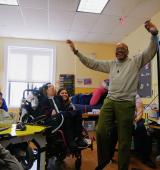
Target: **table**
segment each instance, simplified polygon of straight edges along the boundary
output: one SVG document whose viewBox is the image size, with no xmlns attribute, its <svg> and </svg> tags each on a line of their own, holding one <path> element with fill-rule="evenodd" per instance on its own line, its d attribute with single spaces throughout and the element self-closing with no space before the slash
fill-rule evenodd
<svg viewBox="0 0 160 170">
<path fill-rule="evenodd" d="M 99 114 L 91 114 L 85 113 L 83 114 L 82 115 L 82 119 L 86 121 L 91 121 L 89 120 L 93 121 L 97 121 L 99 117 Z"/>
<path fill-rule="evenodd" d="M 38 170 L 45 170 L 45 155 L 46 138 L 43 134 L 46 128 L 45 126 L 31 125 L 26 125 L 26 130 L 22 131 L 16 131 L 16 124 L 12 124 L 12 127 L 6 130 L 0 132 L 0 143 L 5 147 L 12 143 L 13 144 L 22 143 L 24 142 L 35 141 L 36 147 L 37 145 L 38 152 L 37 169 Z"/>
</svg>

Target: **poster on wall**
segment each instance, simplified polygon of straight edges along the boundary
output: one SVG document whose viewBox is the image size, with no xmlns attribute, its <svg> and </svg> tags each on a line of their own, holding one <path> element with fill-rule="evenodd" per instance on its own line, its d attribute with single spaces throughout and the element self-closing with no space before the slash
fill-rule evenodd
<svg viewBox="0 0 160 170">
<path fill-rule="evenodd" d="M 77 82 L 78 85 L 83 85 L 84 83 L 84 79 L 82 78 L 77 78 L 76 82 Z"/>
<path fill-rule="evenodd" d="M 90 78 L 77 78 L 76 82 L 77 82 L 78 85 L 91 85 L 92 83 L 92 79 Z"/>
<path fill-rule="evenodd" d="M 140 71 L 139 76 L 139 81 L 138 94 L 142 97 L 151 97 L 152 95 L 151 80 L 151 63 L 146 64 Z"/>
<path fill-rule="evenodd" d="M 92 83 L 92 82 L 91 78 L 85 78 L 84 81 L 84 85 L 91 85 Z"/>
</svg>

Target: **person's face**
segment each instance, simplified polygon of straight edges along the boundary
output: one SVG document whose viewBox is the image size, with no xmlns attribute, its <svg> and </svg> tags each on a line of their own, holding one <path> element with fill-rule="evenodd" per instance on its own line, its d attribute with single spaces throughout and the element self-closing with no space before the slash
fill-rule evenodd
<svg viewBox="0 0 160 170">
<path fill-rule="evenodd" d="M 67 91 L 66 90 L 62 90 L 60 93 L 60 97 L 61 95 L 64 101 L 68 100 L 69 96 Z"/>
<path fill-rule="evenodd" d="M 47 96 L 54 96 L 55 94 L 55 89 L 53 85 L 51 84 L 46 85 L 48 86 L 47 91 L 46 89 Z"/>
<path fill-rule="evenodd" d="M 128 56 L 129 51 L 128 50 L 128 46 L 126 44 L 122 43 L 118 43 L 116 46 L 116 58 L 120 61 L 121 61 L 125 60 Z"/>
</svg>

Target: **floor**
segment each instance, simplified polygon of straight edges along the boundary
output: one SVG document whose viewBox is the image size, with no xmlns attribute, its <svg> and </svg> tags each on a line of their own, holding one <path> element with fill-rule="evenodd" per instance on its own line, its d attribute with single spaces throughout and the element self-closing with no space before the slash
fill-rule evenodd
<svg viewBox="0 0 160 170">
<path fill-rule="evenodd" d="M 94 147 L 93 151 L 87 149 L 82 152 L 82 163 L 81 170 L 94 170 L 97 164 L 96 159 L 97 161 L 96 150 L 96 145 L 94 145 Z M 133 168 L 137 168 L 134 170 L 153 170 L 153 169 L 148 167 L 143 164 L 137 159 L 135 157 L 131 157 L 129 169 L 130 170 Z M 75 170 L 75 159 L 70 156 L 65 159 L 63 165 L 62 164 L 61 168 L 55 169 L 58 170 Z M 115 161 L 107 166 L 104 170 L 118 170 L 117 163 L 117 153 L 116 151 L 114 158 Z M 158 162 L 156 162 L 158 167 L 156 170 L 160 170 L 160 161 Z"/>
<path fill-rule="evenodd" d="M 86 149 L 82 151 L 82 161 L 81 170 L 94 170 L 97 164 L 97 159 L 96 146 L 96 142 L 94 142 L 93 149 L 94 150 L 88 149 Z M 73 156 L 71 155 L 67 157 L 66 158 L 63 162 L 64 163 L 58 164 L 60 163 L 54 163 L 56 162 L 54 158 L 50 160 L 50 164 L 51 166 L 49 170 L 75 170 L 75 158 L 71 157 Z M 130 170 L 133 168 L 135 168 L 135 170 L 153 170 L 153 169 L 146 166 L 139 161 L 136 157 L 132 156 L 130 160 L 130 164 L 129 169 Z M 115 152 L 114 159 L 115 161 L 107 166 L 104 170 L 118 170 L 117 163 L 117 152 Z M 160 170 L 160 160 L 156 162 L 157 166 L 157 169 L 155 170 Z M 91 137 L 95 137 L 95 134 L 93 133 L 90 134 Z M 35 166 L 31 168 L 33 169 L 31 170 L 36 170 L 36 166 Z"/>
</svg>

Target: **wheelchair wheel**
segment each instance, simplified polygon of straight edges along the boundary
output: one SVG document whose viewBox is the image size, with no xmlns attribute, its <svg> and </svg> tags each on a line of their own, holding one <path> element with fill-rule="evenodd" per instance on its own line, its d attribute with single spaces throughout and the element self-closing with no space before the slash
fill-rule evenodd
<svg viewBox="0 0 160 170">
<path fill-rule="evenodd" d="M 75 168 L 76 170 L 80 170 L 81 164 L 81 156 L 77 157 L 77 158 L 75 162 Z"/>
<path fill-rule="evenodd" d="M 23 166 L 24 170 L 28 170 L 32 168 L 30 167 L 32 167 L 35 160 L 35 157 L 33 152 L 31 148 L 29 146 L 26 151 L 25 156 L 24 155 L 21 159 L 22 168 Z"/>
</svg>

